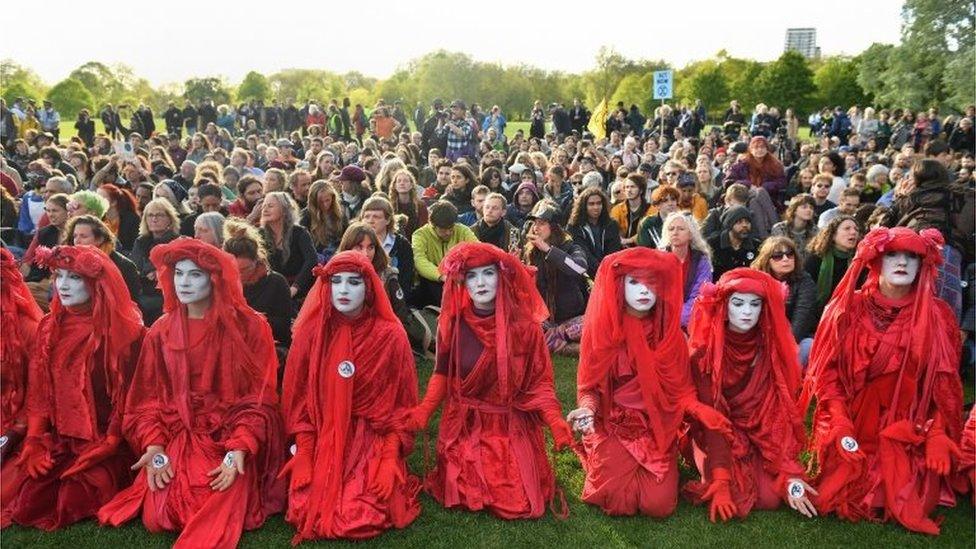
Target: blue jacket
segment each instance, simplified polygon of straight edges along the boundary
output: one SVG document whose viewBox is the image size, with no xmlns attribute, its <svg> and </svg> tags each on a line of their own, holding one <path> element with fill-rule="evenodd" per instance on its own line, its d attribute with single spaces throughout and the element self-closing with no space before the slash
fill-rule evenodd
<svg viewBox="0 0 976 549">
<path fill-rule="evenodd" d="M 31 211 L 40 205 L 40 214 L 36 216 L 39 221 L 44 213 L 43 209 L 44 199 L 40 194 L 35 191 L 28 191 L 22 198 L 17 228 L 22 234 L 31 235 L 36 231 L 36 223 L 31 215 Z"/>
</svg>

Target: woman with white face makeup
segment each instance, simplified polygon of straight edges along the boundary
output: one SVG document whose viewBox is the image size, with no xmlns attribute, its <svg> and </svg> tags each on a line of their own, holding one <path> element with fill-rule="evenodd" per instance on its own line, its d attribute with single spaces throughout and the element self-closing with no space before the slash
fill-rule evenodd
<svg viewBox="0 0 976 549">
<path fill-rule="evenodd" d="M 682 303 L 681 267 L 676 256 L 667 252 L 638 247 L 611 254 L 605 258 L 598 271 L 584 321 L 582 348 L 577 384 L 577 407 L 567 418 L 583 436 L 582 446 L 576 448 L 586 473 L 581 499 L 600 508 L 609 515 L 642 515 L 660 518 L 668 516 L 675 510 L 678 497 L 678 437 L 680 428 L 686 417 L 696 417 L 711 428 L 727 432 L 729 422 L 717 412 L 697 401 L 689 369 L 687 347 L 680 323 Z"/>
<path fill-rule="evenodd" d="M 799 456 L 805 442 L 802 414 L 796 406 L 800 383 L 800 368 L 797 362 L 797 350 L 784 309 L 785 287 L 770 275 L 754 269 L 736 268 L 723 274 L 716 284 L 706 283 L 694 307 L 690 329 L 692 372 L 701 401 L 714 407 L 731 420 L 732 436 L 727 438 L 693 424 L 690 432 L 695 463 L 701 475 L 701 480 L 689 482 L 684 491 L 696 503 L 709 502 L 711 521 L 745 517 L 754 509 L 776 509 L 784 502 L 807 518 L 817 514 L 810 498 L 817 493 L 807 484 Z"/>
<path fill-rule="evenodd" d="M 148 331 L 126 401 L 122 430 L 141 458 L 130 460 L 131 469 L 139 472 L 134 482 L 100 510 L 97 517 L 103 525 L 118 526 L 140 514 L 148 530 L 180 532 L 174 546 L 234 548 L 243 530 L 260 527 L 267 515 L 282 509 L 284 495 L 274 484 L 284 451 L 281 421 L 277 408 L 276 382 L 277 360 L 270 328 L 266 319 L 246 304 L 234 256 L 199 240 L 183 237 L 154 247 L 150 257 L 157 271 L 162 291 L 164 313 Z"/>
<path fill-rule="evenodd" d="M 815 396 L 813 448 L 820 471 L 815 483 L 820 494 L 815 502 L 821 514 L 834 513 L 847 520 L 894 518 L 908 530 L 937 535 L 940 527 L 930 516 L 937 503 L 950 505 L 955 501 L 947 483 L 954 459 L 959 460 L 958 444 L 962 428 L 963 393 L 959 373 L 960 346 L 958 326 L 950 306 L 934 294 L 943 239 L 938 229 L 925 229 L 918 233 L 907 227 L 873 229 L 860 243 L 848 269 L 827 306 L 815 336 L 802 403 Z"/>
<path fill-rule="evenodd" d="M 122 439 L 122 413 L 126 384 L 138 355 L 144 330 L 138 307 L 131 301 L 120 272 L 106 255 L 92 246 L 61 246 L 53 249 L 39 248 L 34 258 L 53 273 L 55 290 L 50 311 L 40 322 L 27 376 L 26 415 L 27 431 L 18 458 L 3 461 L 4 497 L 2 504 L 2 527 L 14 523 L 50 531 L 90 517 L 129 482 L 132 456 Z M 5 326 L 4 339 L 10 337 Z"/>
<path fill-rule="evenodd" d="M 284 412 L 288 434 L 294 437 L 294 454 L 280 476 L 290 476 L 289 507 L 285 519 L 297 529 L 293 542 L 316 539 L 364 539 L 374 537 L 391 528 L 405 528 L 419 515 L 419 479 L 407 473 L 405 459 L 412 449 L 414 437 L 403 429 L 401 418 L 417 401 L 417 377 L 410 345 L 370 259 L 363 252 L 351 250 L 337 253 L 328 263 L 315 269 L 315 282 L 296 321 L 284 379 Z"/>
<path fill-rule="evenodd" d="M 544 447 L 543 425 L 550 427 L 557 450 L 572 444 L 572 436 L 555 395 L 551 360 L 543 337 L 541 322 L 549 315 L 530 273 L 510 254 L 487 243 L 463 243 L 450 250 L 439 267 L 446 280 L 439 323 L 435 368 L 422 403 L 411 410 L 404 423 L 411 430 L 423 430 L 442 401 L 446 399 L 438 434 L 436 466 L 424 482 L 429 493 L 445 507 L 488 512 L 502 519 L 540 518 L 558 495 L 553 471 Z"/>
</svg>

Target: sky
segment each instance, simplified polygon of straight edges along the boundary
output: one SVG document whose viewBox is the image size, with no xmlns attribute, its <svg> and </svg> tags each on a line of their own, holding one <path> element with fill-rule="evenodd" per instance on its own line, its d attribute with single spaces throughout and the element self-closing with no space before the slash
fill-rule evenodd
<svg viewBox="0 0 976 549">
<path fill-rule="evenodd" d="M 39 2 L 15 2 L 3 8 L 7 22 L 34 20 L 38 25 L 8 24 L 0 35 L 0 58 L 9 58 L 33 69 L 50 85 L 66 77 L 76 67 L 91 60 L 129 65 L 155 86 L 181 82 L 190 77 L 218 75 L 235 84 L 251 69 L 268 75 L 285 68 L 325 69 L 341 73 L 351 70 L 385 79 L 399 66 L 436 49 L 465 52 L 481 62 L 524 63 L 548 70 L 581 72 L 592 68 L 598 48 L 609 45 L 628 58 L 664 59 L 677 68 L 725 49 L 731 56 L 767 61 L 782 54 L 787 27 L 815 27 L 823 55 L 856 54 L 875 42 L 898 43 L 902 0 L 776 0 L 700 1 L 696 3 L 621 0 L 594 2 L 603 9 L 585 8 L 583 3 L 503 0 L 465 4 L 441 0 L 371 1 L 336 2 L 296 0 L 231 4 L 204 0 L 170 0 L 150 3 L 116 0 L 43 0 Z"/>
</svg>

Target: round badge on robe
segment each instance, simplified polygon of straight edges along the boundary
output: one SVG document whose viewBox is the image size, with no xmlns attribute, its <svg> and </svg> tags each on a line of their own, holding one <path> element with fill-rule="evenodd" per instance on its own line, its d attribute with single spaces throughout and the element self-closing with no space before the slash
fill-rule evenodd
<svg viewBox="0 0 976 549">
<path fill-rule="evenodd" d="M 289 451 L 292 456 L 296 455 L 297 451 L 297 446 L 296 444 L 292 444 L 289 449 Z"/>
<path fill-rule="evenodd" d="M 398 300 L 400 300 L 404 299 L 404 294 L 402 288 L 398 287 L 395 295 Z"/>
<path fill-rule="evenodd" d="M 9 437 L 5 435 L 0 435 L 0 448 L 1 448 L 5 447 L 9 440 Z"/>
<path fill-rule="evenodd" d="M 227 452 L 224 457 L 223 462 L 223 466 L 230 468 L 234 467 L 235 463 L 233 452 Z"/>
<path fill-rule="evenodd" d="M 153 456 L 151 464 L 154 469 L 161 469 L 167 466 L 169 462 L 169 459 L 167 455 L 162 453 L 158 453 Z"/>
<path fill-rule="evenodd" d="M 859 444 L 852 436 L 846 436 L 841 439 L 841 445 L 844 450 L 851 453 L 857 452 L 859 448 Z"/>
<path fill-rule="evenodd" d="M 793 481 L 788 484 L 788 494 L 790 498 L 797 499 L 802 498 L 805 494 L 805 489 L 802 483 L 797 481 Z"/>
<path fill-rule="evenodd" d="M 749 260 L 753 260 L 755 256 L 753 252 L 749 252 L 746 254 L 746 258 Z"/>
<path fill-rule="evenodd" d="M 352 377 L 355 372 L 355 367 L 353 363 L 347 360 L 339 363 L 338 368 L 338 372 L 340 376 L 347 379 Z"/>
</svg>

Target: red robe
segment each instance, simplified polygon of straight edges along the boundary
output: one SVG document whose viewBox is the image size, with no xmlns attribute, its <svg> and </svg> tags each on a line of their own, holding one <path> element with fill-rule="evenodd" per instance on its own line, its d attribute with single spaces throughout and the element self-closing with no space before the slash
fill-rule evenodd
<svg viewBox="0 0 976 549">
<path fill-rule="evenodd" d="M 120 435 L 120 413 L 125 384 L 137 356 L 141 329 L 127 345 L 121 341 L 114 352 L 106 347 L 105 340 L 98 337 L 95 328 L 98 321 L 93 315 L 91 306 L 75 312 L 62 307 L 55 297 L 51 312 L 42 319 L 38 331 L 37 349 L 30 363 L 27 411 L 28 415 L 49 418 L 51 426 L 45 437 L 54 465 L 49 474 L 33 479 L 12 459 L 6 461 L 0 474 L 1 523 L 3 528 L 13 523 L 51 531 L 95 515 L 99 508 L 131 482 L 132 475 L 129 467 L 135 459 L 123 443 L 115 455 L 64 479 L 58 477 L 74 464 L 79 455 L 101 444 L 107 435 Z"/>
<path fill-rule="evenodd" d="M 3 336 L 0 340 L 0 434 L 8 437 L 4 442 L 2 455 L 9 455 L 16 449 L 12 431 L 23 431 L 25 420 L 23 416 L 26 396 L 28 366 L 35 344 L 38 325 L 43 313 L 34 300 L 21 275 L 12 254 L 6 248 L 0 248 L 0 325 L 3 329 Z"/>
<path fill-rule="evenodd" d="M 420 480 L 407 472 L 405 457 L 412 451 L 413 437 L 398 429 L 395 418 L 417 403 L 417 377 L 411 350 L 404 329 L 392 311 L 381 282 L 364 256 L 358 252 L 345 252 L 335 256 L 318 277 L 295 327 L 293 345 L 285 375 L 285 415 L 289 434 L 314 436 L 311 484 L 290 491 L 286 520 L 297 528 L 295 542 L 316 538 L 337 539 L 364 539 L 374 537 L 391 528 L 405 528 L 419 515 Z M 343 271 L 364 273 L 373 303 L 356 318 L 348 319 L 331 308 L 330 274 Z M 398 480 L 389 499 L 381 499 L 369 489 L 381 466 L 385 444 L 392 443 L 400 448 L 395 458 Z M 339 364 L 350 361 L 355 369 L 347 378 L 339 374 Z"/>
<path fill-rule="evenodd" d="M 922 348 L 917 339 L 910 349 L 908 334 L 920 330 L 913 318 L 914 293 L 901 300 L 886 299 L 875 287 L 869 287 L 854 295 L 846 314 L 852 324 L 837 339 L 843 342 L 835 357 L 820 370 L 815 389 L 818 405 L 814 418 L 814 444 L 821 470 L 817 483 L 819 494 L 815 504 L 822 513 L 833 512 L 849 520 L 875 518 L 874 509 L 882 509 L 910 529 L 932 534 L 939 533 L 937 523 L 928 518 L 937 504 L 951 505 L 954 497 L 945 480 L 925 467 L 925 436 L 915 428 L 939 413 L 944 421 L 946 434 L 953 440 L 959 440 L 962 391 L 958 371 L 959 336 L 953 311 L 942 301 L 933 297 L 934 328 L 945 332 L 943 338 L 929 344 L 943 348 Z M 824 402 L 837 399 L 845 405 L 854 427 L 854 436 L 867 459 L 851 466 L 842 460 L 830 436 L 832 423 Z M 949 360 L 932 359 L 944 354 Z"/>
<path fill-rule="evenodd" d="M 954 486 L 960 493 L 969 493 L 976 503 L 976 405 L 971 410 L 963 430 L 959 447 L 961 455 L 958 460 L 954 482 Z"/>
</svg>

